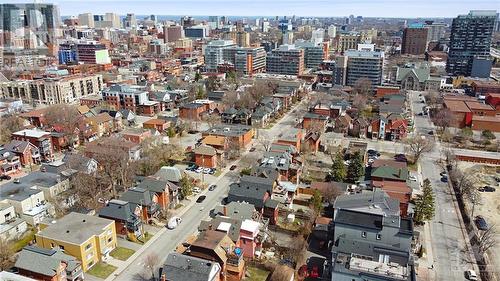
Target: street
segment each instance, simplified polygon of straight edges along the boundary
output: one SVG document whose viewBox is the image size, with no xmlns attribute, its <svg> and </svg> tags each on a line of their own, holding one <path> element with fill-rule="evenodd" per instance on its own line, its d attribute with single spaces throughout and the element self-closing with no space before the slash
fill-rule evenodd
<svg viewBox="0 0 500 281">
<path fill-rule="evenodd" d="M 228 171 L 231 165 L 237 165 L 241 161 L 250 153 L 247 149 L 239 159 L 227 165 L 227 167 L 215 181 L 207 184 L 216 184 L 217 188 L 213 191 L 204 190 L 200 195 L 206 195 L 206 199 L 201 203 L 195 203 L 197 196 L 193 196 L 189 205 L 184 207 L 183 211 L 179 214 L 182 218 L 182 222 L 175 230 L 162 229 L 149 241 L 139 250 L 127 260 L 127 266 L 118 268 L 113 274 L 109 276 L 106 280 L 142 280 L 145 273 L 147 278 L 149 270 L 145 268 L 144 261 L 148 255 L 157 255 L 159 258 L 158 268 L 162 265 L 168 254 L 174 251 L 177 245 L 181 244 L 190 235 L 197 232 L 197 228 L 201 220 L 208 219 L 210 210 L 221 203 L 221 200 L 226 197 L 229 189 L 229 184 L 238 180 L 239 174 L 238 170 L 232 171 Z M 295 126 L 295 119 L 297 115 L 301 115 L 305 109 L 305 99 L 303 101 L 287 112 L 279 122 L 269 129 L 258 129 L 266 132 L 267 137 L 274 139 L 280 134 L 287 131 Z M 258 142 L 253 141 L 253 145 L 257 147 L 256 151 L 252 153 L 253 158 L 259 158 L 263 153 L 263 149 L 259 146 Z"/>
</svg>

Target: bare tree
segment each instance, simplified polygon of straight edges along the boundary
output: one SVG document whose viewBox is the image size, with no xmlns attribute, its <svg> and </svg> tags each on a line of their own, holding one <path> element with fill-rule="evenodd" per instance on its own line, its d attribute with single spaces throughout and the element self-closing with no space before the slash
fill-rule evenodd
<svg viewBox="0 0 500 281">
<path fill-rule="evenodd" d="M 231 138 L 228 143 L 227 154 L 229 159 L 235 159 L 241 156 L 241 148 L 238 140 L 233 138 Z"/>
<path fill-rule="evenodd" d="M 406 139 L 405 142 L 407 145 L 406 149 L 413 157 L 413 159 L 414 163 L 419 162 L 418 161 L 420 157 L 423 153 L 431 151 L 434 147 L 435 144 L 433 140 L 424 136 L 420 135 L 415 135 L 417 136 L 411 137 Z"/>
<path fill-rule="evenodd" d="M 367 98 L 365 95 L 356 94 L 353 99 L 353 101 L 352 103 L 354 107 L 358 109 L 359 112 L 362 112 L 367 106 L 368 99 Z"/>
<path fill-rule="evenodd" d="M 108 189 L 109 185 L 98 175 L 96 176 L 83 173 L 79 172 L 78 174 L 71 178 L 70 196 L 74 196 L 75 200 L 75 206 L 88 208 L 93 209 L 97 209 L 103 206 L 104 202 L 111 199 L 111 194 Z"/>
<path fill-rule="evenodd" d="M 261 130 L 259 132 L 258 142 L 263 148 L 265 152 L 269 151 L 271 146 L 273 142 L 272 138 L 266 133 Z"/>
<path fill-rule="evenodd" d="M 12 247 L 12 244 L 10 243 L 6 240 L 2 238 L 0 238 L 0 271 L 6 270 L 10 268 L 14 265 L 15 259 L 15 254 Z"/>
<path fill-rule="evenodd" d="M 238 99 L 239 99 L 239 95 L 236 91 L 232 90 L 230 90 L 225 93 L 222 99 L 222 104 L 227 108 L 235 107 L 236 104 Z"/>
<path fill-rule="evenodd" d="M 78 109 L 75 105 L 63 104 L 59 104 L 50 106 L 46 109 L 44 117 L 47 126 L 55 129 L 59 132 L 64 134 L 67 142 L 67 146 L 73 146 L 78 139 L 78 127 L 83 118 L 83 116 L 79 113 Z"/>
<path fill-rule="evenodd" d="M 3 117 L 2 116 L 0 123 L 0 144 L 8 143 L 11 139 L 11 134 L 18 131 L 22 129 L 24 124 L 24 120 L 21 118 L 17 116 L 11 115 Z"/>
<path fill-rule="evenodd" d="M 321 191 L 322 196 L 323 200 L 331 203 L 332 202 L 339 196 L 343 194 L 343 191 L 339 188 L 335 186 L 336 187 L 327 187 L 326 189 L 322 190 Z"/>
<path fill-rule="evenodd" d="M 482 255 L 485 253 L 490 249 L 496 247 L 498 244 L 496 227 L 493 225 L 486 230 L 481 232 L 477 237 L 477 242 L 478 242 L 477 246 L 480 253 Z"/>
<path fill-rule="evenodd" d="M 446 131 L 449 127 L 454 125 L 454 121 L 455 121 L 453 114 L 448 108 L 441 108 L 436 114 L 434 118 L 434 124 L 439 127 L 442 132 Z"/>
<path fill-rule="evenodd" d="M 272 272 L 272 274 L 270 278 L 270 281 L 289 281 L 294 272 L 293 269 L 285 265 L 277 265 Z"/>
<path fill-rule="evenodd" d="M 462 198 L 466 199 L 471 196 L 472 193 L 476 191 L 475 185 L 477 182 L 477 178 L 474 177 L 474 173 L 469 172 L 464 172 L 456 168 L 450 171 L 450 178 L 455 187 L 458 192 L 458 196 Z"/>
<path fill-rule="evenodd" d="M 155 280 L 154 274 L 156 270 L 156 267 L 160 262 L 159 256 L 156 254 L 152 253 L 152 254 L 147 255 L 144 260 L 144 264 L 145 270 L 150 272 L 151 274 L 151 279 L 154 280 Z"/>
<path fill-rule="evenodd" d="M 202 120 L 206 122 L 210 126 L 208 127 L 213 127 L 214 125 L 219 124 L 221 123 L 221 119 L 220 115 L 213 113 L 211 114 L 207 114 L 203 115 Z"/>
<path fill-rule="evenodd" d="M 353 87 L 353 93 L 355 93 L 361 95 L 368 96 L 371 92 L 372 85 L 370 80 L 366 78 L 359 78 L 355 83 Z"/>
</svg>

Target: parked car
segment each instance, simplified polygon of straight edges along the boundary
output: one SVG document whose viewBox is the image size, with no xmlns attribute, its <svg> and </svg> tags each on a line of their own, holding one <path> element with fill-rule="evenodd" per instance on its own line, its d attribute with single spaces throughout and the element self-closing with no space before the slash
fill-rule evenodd
<svg viewBox="0 0 500 281">
<path fill-rule="evenodd" d="M 466 271 L 465 272 L 465 277 L 469 280 L 475 281 L 478 280 L 477 274 L 476 274 L 474 270 L 468 270 Z"/>
<path fill-rule="evenodd" d="M 173 217 L 168 221 L 167 226 L 168 229 L 175 229 L 182 221 L 183 220 L 179 217 L 173 216 L 175 217 Z"/>
<path fill-rule="evenodd" d="M 231 171 L 235 170 L 237 167 L 236 165 L 232 165 L 230 168 Z"/>
<path fill-rule="evenodd" d="M 496 188 L 489 186 L 486 186 L 479 188 L 479 191 L 484 192 L 495 192 L 496 190 Z"/>
<path fill-rule="evenodd" d="M 445 177 L 443 176 L 447 176 L 447 172 L 446 171 L 442 171 L 440 174 L 440 176 Z"/>
<path fill-rule="evenodd" d="M 210 168 L 204 168 L 203 171 L 204 174 L 209 174 L 211 170 Z"/>
<path fill-rule="evenodd" d="M 209 186 L 208 190 L 211 191 L 215 190 L 217 186 L 213 184 Z"/>
<path fill-rule="evenodd" d="M 202 173 L 204 169 L 203 167 L 199 167 L 194 171 L 197 173 Z"/>
<path fill-rule="evenodd" d="M 257 149 L 254 147 L 253 147 L 248 151 L 253 152 Z"/>
<path fill-rule="evenodd" d="M 412 175 L 407 178 L 411 181 L 417 181 L 417 177 Z"/>
<path fill-rule="evenodd" d="M 209 172 L 209 174 L 213 175 L 214 173 L 215 175 L 216 169 L 215 168 L 211 168 Z"/>
<path fill-rule="evenodd" d="M 201 191 L 202 190 L 198 187 L 195 187 L 192 189 L 193 193 L 200 193 Z"/>
<path fill-rule="evenodd" d="M 479 230 L 488 230 L 488 225 L 484 217 L 480 216 L 476 216 L 475 220 L 474 221 L 476 225 Z"/>
<path fill-rule="evenodd" d="M 11 176 L 7 175 L 1 175 L 0 178 L 2 180 L 11 180 Z"/>
<path fill-rule="evenodd" d="M 446 175 L 441 177 L 441 182 L 446 183 L 448 182 L 448 178 Z"/>
<path fill-rule="evenodd" d="M 206 196 L 204 195 L 202 195 L 198 197 L 196 201 L 196 203 L 202 203 L 206 198 Z"/>
<path fill-rule="evenodd" d="M 428 134 L 430 135 L 434 135 L 434 132 L 433 131 L 429 131 Z"/>
<path fill-rule="evenodd" d="M 190 164 L 186 169 L 186 170 L 191 171 L 195 171 L 198 167 L 198 166 L 194 164 Z"/>
</svg>

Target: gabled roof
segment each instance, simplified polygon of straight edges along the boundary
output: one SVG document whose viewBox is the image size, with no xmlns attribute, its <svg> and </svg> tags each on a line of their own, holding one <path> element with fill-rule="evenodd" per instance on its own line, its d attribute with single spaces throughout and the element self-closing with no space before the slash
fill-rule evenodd
<svg viewBox="0 0 500 281">
<path fill-rule="evenodd" d="M 170 253 L 167 257 L 162 269 L 162 273 L 170 280 L 205 281 L 211 281 L 214 276 L 210 276 L 211 271 L 216 271 L 215 274 L 216 275 L 220 274 L 220 266 L 218 263 L 203 259 L 178 253 Z"/>
<path fill-rule="evenodd" d="M 138 188 L 147 190 L 159 193 L 165 191 L 165 188 L 168 188 L 169 182 L 167 181 L 154 179 L 152 178 L 144 178 L 136 187 Z"/>
<path fill-rule="evenodd" d="M 412 75 L 417 78 L 420 83 L 424 82 L 430 78 L 430 69 L 428 68 L 410 68 L 404 67 L 406 68 L 399 68 L 398 66 L 397 73 L 397 77 L 396 79 L 398 82 L 404 80 L 408 75 Z"/>
<path fill-rule="evenodd" d="M 346 210 L 364 213 L 367 213 L 379 215 L 398 215 L 400 211 L 399 206 L 399 200 L 392 198 L 384 191 L 379 189 L 375 189 L 374 191 L 365 191 L 361 193 L 345 195 L 338 196 L 335 201 L 333 207 L 337 210 Z"/>
<path fill-rule="evenodd" d="M 26 246 L 19 254 L 16 261 L 15 266 L 17 268 L 39 274 L 44 276 L 51 277 L 56 275 L 59 269 L 61 262 L 66 262 L 67 266 L 66 271 L 70 272 L 76 269 L 81 263 L 74 257 L 63 253 L 63 250 L 46 249 L 33 246 Z"/>
<path fill-rule="evenodd" d="M 377 177 L 389 180 L 407 181 L 408 177 L 408 169 L 405 167 L 401 168 L 397 168 L 389 165 L 383 165 L 373 169 L 371 175 L 373 177 Z"/>
<path fill-rule="evenodd" d="M 202 144 L 204 145 L 202 145 L 198 146 L 194 151 L 195 154 L 203 155 L 212 156 L 216 155 L 217 153 L 216 149 L 211 146 Z"/>
<path fill-rule="evenodd" d="M 139 188 L 135 187 L 137 188 L 132 188 L 123 193 L 120 197 L 120 200 L 135 204 L 136 205 L 150 206 L 153 205 L 152 196 L 149 190 L 143 189 L 145 188 Z"/>
<path fill-rule="evenodd" d="M 99 216 L 112 219 L 130 222 L 137 221 L 139 218 L 135 215 L 129 202 L 121 200 L 113 199 L 108 202 L 106 206 L 102 208 L 99 212 Z"/>
<path fill-rule="evenodd" d="M 206 231 L 211 229 L 219 231 L 224 232 L 230 237 L 233 242 L 237 243 L 240 238 L 240 231 L 242 220 L 228 217 L 221 216 L 217 216 L 211 220 L 207 221 L 201 221 L 197 231 L 203 232 L 201 231 Z"/>
</svg>

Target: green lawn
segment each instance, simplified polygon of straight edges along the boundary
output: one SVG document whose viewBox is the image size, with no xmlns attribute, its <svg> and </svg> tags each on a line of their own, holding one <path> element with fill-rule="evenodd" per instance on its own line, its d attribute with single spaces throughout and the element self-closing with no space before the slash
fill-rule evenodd
<svg viewBox="0 0 500 281">
<path fill-rule="evenodd" d="M 253 267 L 249 266 L 247 269 L 248 277 L 243 280 L 248 281 L 265 281 L 270 273 L 269 271 L 255 267 Z"/>
<path fill-rule="evenodd" d="M 184 206 L 183 204 L 179 203 L 176 205 L 175 205 L 174 209 L 178 209 Z"/>
<path fill-rule="evenodd" d="M 23 248 L 29 244 L 29 242 L 33 240 L 35 235 L 35 231 L 33 230 L 28 230 L 22 237 L 22 238 L 14 242 L 13 246 L 13 250 L 16 252 L 20 251 Z"/>
<path fill-rule="evenodd" d="M 86 272 L 86 273 L 102 279 L 105 279 L 117 269 L 117 267 L 113 266 L 103 262 L 102 262 L 95 264 L 91 269 Z"/>
<path fill-rule="evenodd" d="M 110 254 L 113 258 L 118 259 L 124 261 L 128 259 L 129 257 L 135 253 L 135 251 L 127 248 L 121 247 L 116 247 Z"/>
</svg>

